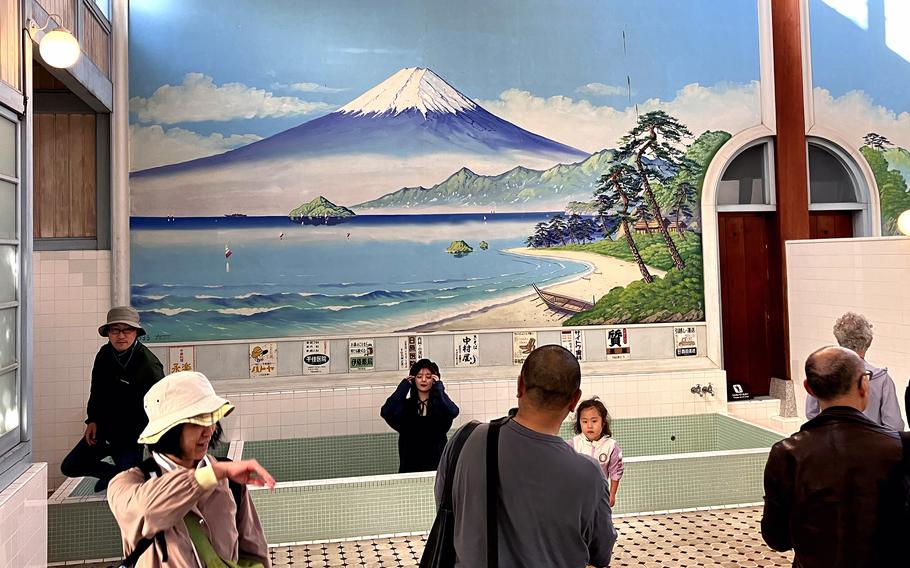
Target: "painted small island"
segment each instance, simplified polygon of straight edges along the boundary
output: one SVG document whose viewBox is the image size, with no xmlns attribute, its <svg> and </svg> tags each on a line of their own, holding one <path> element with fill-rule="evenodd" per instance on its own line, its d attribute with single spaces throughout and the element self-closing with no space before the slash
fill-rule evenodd
<svg viewBox="0 0 910 568">
<path fill-rule="evenodd" d="M 461 257 L 465 256 L 470 253 L 473 252 L 473 248 L 464 241 L 462 240 L 457 240 L 452 242 L 445 252 L 452 254 L 457 257 Z"/>
<path fill-rule="evenodd" d="M 309 202 L 303 204 L 289 212 L 288 217 L 291 221 L 307 225 L 332 225 L 340 223 L 350 218 L 356 216 L 354 212 L 346 207 L 337 205 L 322 196 L 319 196 Z"/>
</svg>

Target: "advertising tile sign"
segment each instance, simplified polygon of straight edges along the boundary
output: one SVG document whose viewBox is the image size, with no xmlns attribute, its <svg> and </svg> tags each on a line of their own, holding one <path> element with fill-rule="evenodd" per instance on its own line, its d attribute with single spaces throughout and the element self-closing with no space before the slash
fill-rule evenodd
<svg viewBox="0 0 910 568">
<path fill-rule="evenodd" d="M 674 327 L 674 335 L 675 357 L 693 356 L 697 356 L 697 335 L 695 326 L 686 326 L 684 327 Z"/>
<path fill-rule="evenodd" d="M 277 343 L 251 343 L 249 346 L 249 374 L 250 378 L 270 377 L 277 376 L 278 369 L 277 360 L 278 355 L 277 351 Z"/>
<path fill-rule="evenodd" d="M 607 330 L 607 342 L 606 347 L 608 360 L 624 360 L 631 359 L 631 349 L 629 343 L 628 328 L 611 328 Z"/>
<path fill-rule="evenodd" d="M 573 353 L 578 361 L 584 361 L 584 336 L 582 330 L 562 330 L 560 338 L 562 347 L 563 347 Z"/>
<path fill-rule="evenodd" d="M 173 373 L 181 371 L 192 371 L 196 370 L 195 361 L 195 346 L 177 346 L 168 348 L 168 353 L 169 357 L 168 362 L 168 373 Z"/>
<path fill-rule="evenodd" d="M 455 356 L 454 358 L 456 366 L 477 366 L 479 363 L 479 334 L 468 334 L 455 337 Z"/>
<path fill-rule="evenodd" d="M 409 370 L 411 366 L 419 360 L 425 358 L 425 337 L 417 335 L 399 337 L 399 370 Z"/>
<path fill-rule="evenodd" d="M 303 364 L 302 369 L 304 375 L 326 374 L 330 372 L 330 362 L 329 341 L 324 339 L 311 339 L 303 341 Z"/>
<path fill-rule="evenodd" d="M 374 339 L 351 339 L 349 342 L 349 367 L 350 371 L 372 371 L 374 368 L 375 355 L 374 348 Z"/>
<path fill-rule="evenodd" d="M 513 332 L 512 336 L 513 342 L 513 364 L 518 365 L 523 364 L 528 355 L 537 347 L 537 332 L 532 332 L 522 331 L 520 332 Z"/>
</svg>

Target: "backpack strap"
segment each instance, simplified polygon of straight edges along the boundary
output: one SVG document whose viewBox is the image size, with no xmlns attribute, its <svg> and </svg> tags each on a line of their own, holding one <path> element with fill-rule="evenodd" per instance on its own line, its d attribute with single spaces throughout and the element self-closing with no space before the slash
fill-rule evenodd
<svg viewBox="0 0 910 568">
<path fill-rule="evenodd" d="M 459 456 L 464 445 L 470 435 L 479 424 L 479 421 L 471 421 L 460 430 L 452 441 L 452 445 L 451 452 L 446 469 L 446 474 L 443 492 L 443 498 L 439 508 L 454 511 L 452 493 L 455 470 Z"/>
<path fill-rule="evenodd" d="M 506 417 L 491 421 L 487 435 L 486 458 L 486 480 L 487 535 L 487 568 L 498 568 L 498 508 L 500 477 L 498 456 L 499 452 L 499 445 L 500 429 L 511 417 Z"/>
<path fill-rule="evenodd" d="M 228 479 L 228 483 L 235 502 L 238 511 L 242 500 L 242 495 L 243 485 L 233 480 Z M 223 462 L 231 462 L 232 460 L 226 457 L 215 457 L 216 461 Z"/>
</svg>

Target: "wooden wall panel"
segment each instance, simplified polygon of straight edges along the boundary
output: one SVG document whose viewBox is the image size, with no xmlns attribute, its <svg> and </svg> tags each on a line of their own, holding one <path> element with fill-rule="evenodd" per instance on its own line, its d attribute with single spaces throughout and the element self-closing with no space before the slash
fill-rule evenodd
<svg viewBox="0 0 910 568">
<path fill-rule="evenodd" d="M 49 166 L 53 169 L 56 182 L 53 194 L 53 200 L 55 211 L 53 218 L 53 237 L 67 237 L 69 233 L 69 215 L 71 200 L 71 185 L 69 155 L 70 137 L 70 124 L 69 115 L 63 114 L 54 114 L 54 138 L 50 143 L 54 145 L 54 162 Z"/>
<path fill-rule="evenodd" d="M 34 173 L 34 237 L 96 237 L 96 119 L 94 114 L 59 113 L 55 114 L 34 114 L 34 144 L 35 150 Z"/>
<path fill-rule="evenodd" d="M 36 91 L 63 91 L 70 92 L 66 86 L 49 72 L 43 65 L 35 61 L 33 64 L 33 89 Z"/>
<path fill-rule="evenodd" d="M 0 0 L 0 80 L 11 86 L 15 89 L 21 91 L 20 79 L 21 75 L 20 66 L 20 53 L 22 38 L 20 27 L 19 0 Z"/>
<path fill-rule="evenodd" d="M 110 35 L 98 19 L 91 9 L 85 8 L 82 10 L 83 18 L 83 28 L 81 45 L 83 51 L 106 77 L 110 78 Z"/>
<path fill-rule="evenodd" d="M 37 3 L 49 14 L 56 14 L 60 15 L 64 27 L 72 31 L 76 30 L 75 21 L 75 2 L 80 0 L 37 0 Z M 43 20 L 38 22 L 39 27 L 44 24 Z"/>
</svg>

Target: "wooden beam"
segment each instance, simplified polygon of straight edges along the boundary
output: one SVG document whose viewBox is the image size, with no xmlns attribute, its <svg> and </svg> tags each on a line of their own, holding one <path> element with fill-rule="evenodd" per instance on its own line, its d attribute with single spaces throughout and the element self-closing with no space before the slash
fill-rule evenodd
<svg viewBox="0 0 910 568">
<path fill-rule="evenodd" d="M 781 287 L 783 311 L 783 344 L 786 374 L 790 374 L 789 320 L 787 306 L 786 254 L 785 242 L 789 240 L 808 239 L 810 235 L 809 219 L 808 160 L 807 156 L 805 111 L 804 107 L 803 62 L 802 44 L 800 0 L 771 0 L 776 119 L 777 131 L 774 148 L 775 179 L 781 270 Z"/>
</svg>

